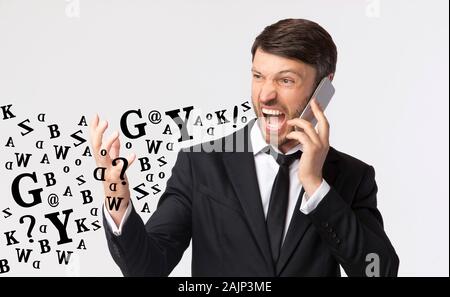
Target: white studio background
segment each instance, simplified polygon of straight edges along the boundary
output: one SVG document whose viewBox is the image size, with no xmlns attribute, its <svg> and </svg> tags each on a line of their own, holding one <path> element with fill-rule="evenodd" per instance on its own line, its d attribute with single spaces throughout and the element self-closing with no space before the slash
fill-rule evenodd
<svg viewBox="0 0 450 297">
<path fill-rule="evenodd" d="M 400 276 L 449 276 L 449 188 L 448 184 L 449 52 L 448 1 L 403 0 L 293 1 L 180 1 L 56 0 L 34 1 L 0 0 L 0 105 L 12 104 L 18 118 L 36 120 L 37 113 L 45 113 L 50 121 L 73 129 L 82 115 L 91 118 L 96 112 L 110 120 L 112 127 L 117 130 L 120 116 L 128 109 L 168 110 L 191 105 L 209 112 L 238 105 L 250 98 L 250 48 L 255 37 L 266 26 L 282 18 L 305 18 L 316 21 L 330 32 L 338 46 L 338 62 L 335 80 L 336 94 L 326 113 L 331 124 L 331 142 L 333 146 L 374 166 L 376 170 L 379 189 L 378 204 L 383 215 L 386 231 L 400 256 Z M 0 119 L 0 142 L 1 156 L 0 211 L 9 206 L 15 211 L 12 221 L 0 216 L 0 259 L 7 257 L 12 270 L 4 276 L 44 275 L 120 276 L 120 272 L 110 256 L 102 229 L 85 235 L 89 248 L 73 257 L 70 268 L 57 264 L 53 256 L 42 257 L 41 269 L 35 270 L 29 264 L 18 263 L 14 247 L 6 247 L 4 232 L 14 229 L 23 230 L 16 219 L 27 212 L 14 204 L 10 193 L 11 181 L 14 175 L 3 168 L 12 153 L 5 146 L 9 136 L 16 135 L 16 146 L 33 144 L 20 139 L 17 125 Z M 189 250 L 171 275 L 190 276 L 190 255 Z M 101 186 L 96 183 L 88 186 L 98 194 L 95 204 L 101 206 Z M 95 167 L 92 160 L 77 169 L 88 174 Z M 131 167 L 129 179 L 137 176 L 138 169 Z M 173 165 L 176 154 L 167 157 Z"/>
</svg>

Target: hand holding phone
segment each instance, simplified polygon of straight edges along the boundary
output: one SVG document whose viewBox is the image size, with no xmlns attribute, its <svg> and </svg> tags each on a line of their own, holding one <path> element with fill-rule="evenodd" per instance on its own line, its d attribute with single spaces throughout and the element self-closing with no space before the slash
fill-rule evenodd
<svg viewBox="0 0 450 297">
<path fill-rule="evenodd" d="M 302 145 L 301 149 L 303 153 L 299 163 L 298 176 L 300 182 L 309 196 L 313 195 L 317 190 L 323 181 L 322 170 L 329 148 L 329 129 L 328 125 L 323 125 L 318 127 L 318 132 L 314 129 L 303 129 L 299 127 L 306 127 L 304 121 L 295 120 L 291 120 L 295 130 L 303 132 L 302 134 L 294 131 L 288 134 L 285 138 L 296 140 Z M 311 99 L 315 98 L 316 102 L 323 111 L 327 106 L 334 94 L 335 90 L 329 78 L 325 77 L 320 82 L 304 109 L 299 118 L 308 121 L 315 127 L 318 122 L 314 115 L 311 105 Z M 313 137 L 316 141 L 312 141 Z M 305 137 L 307 135 L 310 137 Z"/>
<path fill-rule="evenodd" d="M 335 89 L 332 84 L 330 79 L 328 77 L 324 77 L 321 81 L 311 97 L 308 102 L 308 103 L 299 118 L 309 121 L 315 127 L 317 123 L 317 119 L 314 116 L 311 106 L 311 98 L 315 98 L 317 102 L 320 106 L 323 112 L 327 106 L 335 92 Z"/>
</svg>

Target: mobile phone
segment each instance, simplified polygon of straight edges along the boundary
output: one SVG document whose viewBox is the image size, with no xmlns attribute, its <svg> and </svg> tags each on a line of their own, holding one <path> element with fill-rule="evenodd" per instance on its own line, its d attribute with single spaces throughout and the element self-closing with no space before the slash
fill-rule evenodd
<svg viewBox="0 0 450 297">
<path fill-rule="evenodd" d="M 327 106 L 335 92 L 335 89 L 332 84 L 330 79 L 328 77 L 324 77 L 320 82 L 318 86 L 309 100 L 307 105 L 300 116 L 300 118 L 308 121 L 314 126 L 316 126 L 318 120 L 314 116 L 312 109 L 310 105 L 312 98 L 316 98 L 317 103 L 321 106 L 322 110 L 325 110 Z"/>
</svg>

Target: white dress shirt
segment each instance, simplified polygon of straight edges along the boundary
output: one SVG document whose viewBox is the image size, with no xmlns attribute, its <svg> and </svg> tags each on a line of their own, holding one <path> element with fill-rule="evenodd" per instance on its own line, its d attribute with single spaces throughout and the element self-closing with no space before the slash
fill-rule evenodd
<svg viewBox="0 0 450 297">
<path fill-rule="evenodd" d="M 256 121 L 251 130 L 251 139 L 253 152 L 255 159 L 255 164 L 257 176 L 262 202 L 264 212 L 266 219 L 267 216 L 271 192 L 274 182 L 279 169 L 279 166 L 275 159 L 272 155 L 268 154 L 263 151 L 267 146 L 267 144 L 264 138 L 257 122 Z M 299 181 L 298 176 L 299 159 L 293 161 L 289 168 L 290 183 L 288 207 L 287 211 L 283 239 L 286 234 L 298 199 L 301 191 L 302 186 Z M 317 189 L 309 199 L 305 191 L 300 207 L 297 211 L 301 211 L 305 214 L 312 212 L 328 192 L 330 189 L 329 185 L 323 180 L 318 189 Z M 292 154 L 299 150 L 303 150 L 300 143 L 285 154 Z M 274 147 L 273 149 L 279 153 L 279 151 Z"/>
<path fill-rule="evenodd" d="M 259 186 L 261 199 L 265 217 L 267 217 L 268 210 L 271 191 L 279 168 L 278 164 L 271 154 L 267 154 L 262 150 L 268 146 L 256 121 L 251 130 L 250 134 L 255 163 L 257 178 Z M 298 172 L 299 160 L 295 160 L 290 166 L 290 180 L 289 199 L 285 225 L 283 239 L 286 234 L 302 187 L 298 179 Z M 329 191 L 330 187 L 324 179 L 318 188 L 309 199 L 305 192 L 302 198 L 300 209 L 296 210 L 308 214 L 313 211 Z M 131 203 L 130 203 L 119 226 L 115 224 L 105 205 L 104 210 L 107 221 L 115 235 L 121 235 L 122 228 L 131 212 Z M 288 155 L 295 152 L 303 149 L 300 144 L 287 152 Z"/>
</svg>

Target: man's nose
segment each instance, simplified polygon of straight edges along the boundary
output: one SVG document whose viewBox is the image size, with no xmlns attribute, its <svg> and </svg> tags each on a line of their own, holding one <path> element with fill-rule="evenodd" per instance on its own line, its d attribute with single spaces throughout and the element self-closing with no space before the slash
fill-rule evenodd
<svg viewBox="0 0 450 297">
<path fill-rule="evenodd" d="M 268 81 L 263 84 L 263 85 L 259 95 L 259 101 L 264 104 L 266 104 L 271 101 L 275 99 L 277 94 L 276 89 L 273 83 L 269 81 Z"/>
</svg>

